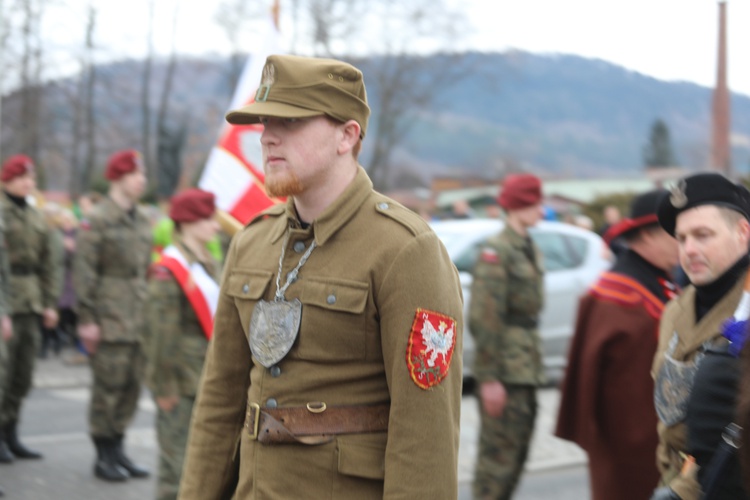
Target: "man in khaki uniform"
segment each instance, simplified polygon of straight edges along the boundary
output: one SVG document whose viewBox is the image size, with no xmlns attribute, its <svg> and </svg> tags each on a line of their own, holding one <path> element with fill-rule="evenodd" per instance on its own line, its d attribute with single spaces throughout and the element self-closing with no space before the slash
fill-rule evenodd
<svg viewBox="0 0 750 500">
<path fill-rule="evenodd" d="M 263 123 L 262 142 L 266 189 L 271 196 L 288 196 L 287 202 L 268 209 L 234 237 L 226 259 L 213 336 L 194 413 L 180 495 L 182 499 L 240 498 L 245 499 L 456 499 L 461 390 L 462 304 L 458 274 L 440 241 L 421 217 L 375 191 L 356 157 L 370 116 L 361 71 L 335 60 L 270 55 L 254 103 L 227 115 L 230 124 Z"/>
<path fill-rule="evenodd" d="M 27 198 L 34 191 L 36 184 L 33 162 L 27 156 L 17 155 L 7 159 L 0 172 L 0 179 L 3 183 L 4 196 L 0 196 L 0 204 L 3 215 L 10 272 L 9 292 L 14 335 L 8 343 L 8 358 L 5 389 L 0 417 L 0 461 L 10 461 L 14 458 L 37 459 L 43 457 L 40 453 L 26 447 L 19 441 L 17 428 L 22 402 L 31 388 L 35 361 L 41 341 L 40 322 L 47 328 L 54 328 L 58 320 L 56 305 L 61 289 L 61 268 L 52 250 L 52 235 L 40 212 L 27 203 Z"/>
<path fill-rule="evenodd" d="M 168 215 L 175 225 L 174 241 L 165 247 L 149 274 L 149 298 L 146 309 L 148 338 L 145 344 L 148 361 L 146 380 L 157 406 L 157 435 L 160 450 L 157 500 L 176 500 L 183 465 L 191 415 L 213 326 L 213 315 L 218 297 L 219 264 L 205 246 L 214 238 L 219 227 L 213 216 L 215 212 L 214 194 L 198 189 L 188 189 L 172 198 Z"/>
<path fill-rule="evenodd" d="M 750 238 L 750 191 L 716 173 L 701 173 L 682 179 L 672 191 L 662 198 L 658 210 L 659 224 L 678 241 L 681 264 L 691 283 L 678 298 L 667 304 L 660 323 L 659 344 L 652 369 L 655 380 L 655 405 L 659 420 L 658 425 L 659 443 L 657 451 L 657 465 L 661 473 L 661 482 L 664 486 L 656 492 L 654 499 L 675 498 L 689 500 L 702 499 L 698 470 L 707 470 L 709 464 L 696 460 L 697 464 L 684 463 L 691 452 L 686 418 L 689 413 L 691 393 L 706 350 L 722 343 L 722 324 L 732 317 L 740 299 L 750 260 L 748 253 Z M 712 430 L 720 437 L 722 428 Z M 702 431 L 707 431 L 705 420 Z"/>
<path fill-rule="evenodd" d="M 79 336 L 89 354 L 93 377 L 89 419 L 90 432 L 98 453 L 94 469 L 96 477 L 110 481 L 122 481 L 130 477 L 147 477 L 150 472 L 128 459 L 123 450 L 124 434 L 136 411 L 145 365 L 145 357 L 142 351 L 141 338 L 144 321 L 143 309 L 147 293 L 146 277 L 150 261 L 151 236 L 149 218 L 137 204 L 146 187 L 145 171 L 139 154 L 131 149 L 114 154 L 109 161 L 104 175 L 110 182 L 109 195 L 94 207 L 79 229 L 73 272 L 74 286 L 78 295 Z"/>
<path fill-rule="evenodd" d="M 472 334 L 476 341 L 475 375 L 479 384 L 479 398 L 481 426 L 473 490 L 475 500 L 509 500 L 517 485 L 527 458 L 537 411 L 536 388 L 545 381 L 541 359 L 538 321 L 544 297 L 543 262 L 541 254 L 528 232 L 543 216 L 541 181 L 531 174 L 516 174 L 506 177 L 497 203 L 507 212 L 506 225 L 502 232 L 487 241 L 475 266 L 469 315 Z"/>
</svg>

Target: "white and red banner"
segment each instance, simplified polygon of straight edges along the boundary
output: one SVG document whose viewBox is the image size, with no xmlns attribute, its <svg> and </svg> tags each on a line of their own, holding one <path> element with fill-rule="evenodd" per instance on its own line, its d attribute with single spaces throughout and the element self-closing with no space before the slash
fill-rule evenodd
<svg viewBox="0 0 750 500">
<path fill-rule="evenodd" d="M 236 126 L 225 124 L 217 144 L 212 150 L 198 185 L 202 189 L 212 192 L 216 195 L 217 208 L 227 212 L 244 225 L 257 213 L 280 201 L 267 196 L 263 187 L 264 179 L 260 138 L 263 129 L 261 125 L 246 125 Z M 281 35 L 270 18 L 265 35 L 260 37 L 261 45 L 251 54 L 240 78 L 229 109 L 236 109 L 253 101 L 267 56 L 283 52 Z"/>
<path fill-rule="evenodd" d="M 182 289 L 196 314 L 207 339 L 211 340 L 213 329 L 213 321 L 218 303 L 220 287 L 218 283 L 209 275 L 201 264 L 197 262 L 190 265 L 180 251 L 173 245 L 169 245 L 161 254 L 159 264 L 167 268 L 173 275 Z"/>
</svg>

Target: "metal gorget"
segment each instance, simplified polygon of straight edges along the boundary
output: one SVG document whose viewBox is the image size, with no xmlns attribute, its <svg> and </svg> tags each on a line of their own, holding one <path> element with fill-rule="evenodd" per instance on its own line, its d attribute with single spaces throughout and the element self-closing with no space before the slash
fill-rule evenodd
<svg viewBox="0 0 750 500">
<path fill-rule="evenodd" d="M 674 332 L 665 355 L 665 359 L 660 368 L 655 379 L 655 389 L 654 396 L 655 406 L 659 419 L 667 426 L 672 426 L 684 420 L 686 415 L 688 402 L 692 391 L 695 375 L 701 362 L 705 355 L 705 351 L 711 344 L 710 340 L 701 345 L 698 352 L 692 360 L 683 362 L 674 359 L 673 355 L 679 340 L 676 332 Z"/>
<path fill-rule="evenodd" d="M 288 302 L 283 296 L 290 284 L 295 281 L 301 268 L 306 262 L 316 245 L 314 240 L 297 265 L 286 277 L 286 283 L 280 287 L 280 281 L 285 251 L 289 238 L 288 230 L 282 244 L 282 248 L 276 280 L 276 293 L 273 301 L 260 300 L 254 308 L 249 327 L 249 345 L 254 358 L 264 367 L 270 367 L 285 357 L 294 343 L 299 331 L 301 319 L 302 305 L 298 298 Z"/>
</svg>

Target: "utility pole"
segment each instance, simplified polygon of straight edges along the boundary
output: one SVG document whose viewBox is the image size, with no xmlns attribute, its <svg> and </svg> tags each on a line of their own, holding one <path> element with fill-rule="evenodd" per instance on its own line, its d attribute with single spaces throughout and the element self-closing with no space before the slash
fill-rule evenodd
<svg viewBox="0 0 750 500">
<path fill-rule="evenodd" d="M 726 41 L 727 25 L 726 0 L 719 0 L 718 4 L 719 10 L 719 21 L 717 67 L 717 76 L 716 85 L 713 93 L 712 118 L 711 168 L 731 177 L 730 122 L 730 97 L 727 80 L 727 45 Z"/>
</svg>

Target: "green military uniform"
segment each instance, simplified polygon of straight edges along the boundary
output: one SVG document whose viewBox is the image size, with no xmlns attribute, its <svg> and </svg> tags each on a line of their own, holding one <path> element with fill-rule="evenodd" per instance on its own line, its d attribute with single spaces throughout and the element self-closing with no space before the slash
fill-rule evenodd
<svg viewBox="0 0 750 500">
<path fill-rule="evenodd" d="M 488 240 L 475 267 L 469 316 L 470 329 L 476 343 L 476 354 L 474 373 L 478 383 L 493 381 L 501 381 L 507 390 L 507 402 L 501 418 L 491 418 L 480 408 L 482 426 L 479 443 L 479 454 L 475 472 L 474 495 L 476 499 L 509 499 L 517 484 L 528 453 L 537 408 L 535 388 L 545 382 L 540 350 L 540 340 L 537 323 L 543 304 L 543 279 L 542 258 L 531 239 L 521 236 L 508 224 L 499 235 Z"/>
<path fill-rule="evenodd" d="M 195 311 L 174 275 L 165 266 L 153 264 L 149 280 L 149 299 L 146 313 L 148 337 L 145 346 L 148 362 L 146 383 L 155 398 L 179 396 L 179 402 L 173 410 L 168 412 L 159 408 L 157 415 L 157 433 L 160 449 L 159 476 L 157 491 L 157 500 L 176 499 L 183 466 L 191 415 L 208 346 L 208 341 Z M 197 258 L 176 236 L 174 244 L 190 265 L 200 261 L 208 274 L 218 281 L 219 269 L 218 261 Z"/>
<path fill-rule="evenodd" d="M 2 215 L 0 218 L 0 318 L 10 314 L 9 299 L 9 290 L 10 272 L 8 258 L 8 250 L 5 233 L 5 226 Z M 2 337 L 0 331 L 0 401 L 3 401 L 6 383 L 8 360 L 8 356 L 6 342 Z"/>
<path fill-rule="evenodd" d="M 136 206 L 131 213 L 122 209 L 108 196 L 95 207 L 78 232 L 76 254 L 74 259 L 73 278 L 78 300 L 77 308 L 79 324 L 96 323 L 101 329 L 101 342 L 90 360 L 93 376 L 93 384 L 89 415 L 90 434 L 95 438 L 121 439 L 136 410 L 145 364 L 141 341 L 144 318 L 144 306 L 147 295 L 146 277 L 150 261 L 151 240 L 150 223 L 144 211 Z"/>
<path fill-rule="evenodd" d="M 7 253 L 10 271 L 9 290 L 14 335 L 8 343 L 7 383 L 0 416 L 3 426 L 14 426 L 18 419 L 22 401 L 32 386 L 34 363 L 41 342 L 40 317 L 44 309 L 56 309 L 58 297 L 61 290 L 62 269 L 53 252 L 51 231 L 38 210 L 22 201 L 14 202 L 6 192 L 0 198 L 5 226 Z"/>
<path fill-rule="evenodd" d="M 194 414 L 180 494 L 181 499 L 228 498 L 236 489 L 235 498 L 250 499 L 456 499 L 462 372 L 462 303 L 458 275 L 442 244 L 419 216 L 372 190 L 372 184 L 362 168 L 343 193 L 306 228 L 300 226 L 292 200 L 269 209 L 234 237 L 226 260 L 214 330 Z M 266 367 L 250 350 L 249 337 L 255 343 L 262 331 L 248 328 L 259 304 L 273 304 L 278 277 L 282 288 L 288 276 L 315 242 L 315 247 L 284 294 L 286 301 L 301 300 L 301 323 L 297 335 L 286 356 Z M 387 431 L 380 420 L 368 431 L 341 432 L 341 428 L 359 428 L 384 411 Z M 272 415 L 291 417 L 274 429 Z M 316 429 L 308 434 L 292 415 Z M 348 419 L 333 423 L 335 415 L 349 415 Z M 429 340 L 429 349 L 414 348 Z M 363 418 L 351 417 L 358 410 Z"/>
<path fill-rule="evenodd" d="M 741 297 L 745 278 L 738 279 L 735 285 L 697 322 L 695 309 L 696 299 L 696 290 L 693 286 L 687 287 L 680 296 L 668 304 L 662 316 L 659 332 L 659 346 L 657 350 L 652 371 L 655 381 L 657 410 L 661 407 L 672 411 L 681 406 L 680 402 L 672 399 L 665 401 L 666 405 L 660 405 L 659 392 L 669 393 L 665 389 L 674 383 L 681 383 L 679 379 L 671 377 L 668 372 L 662 371 L 667 355 L 682 366 L 683 371 L 695 372 L 705 346 L 714 340 L 721 338 L 722 324 L 732 317 Z M 685 474 L 680 474 L 684 461 L 681 453 L 687 453 L 687 428 L 684 422 L 685 405 L 683 406 L 682 418 L 675 418 L 676 422 L 665 423 L 661 418 L 657 425 L 659 440 L 656 456 L 663 483 L 670 486 L 683 500 L 698 500 L 701 496 L 701 489 L 696 477 L 694 467 Z M 690 394 L 690 385 L 678 392 L 684 396 L 685 403 Z M 691 373 L 686 376 L 691 379 Z"/>
</svg>

